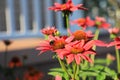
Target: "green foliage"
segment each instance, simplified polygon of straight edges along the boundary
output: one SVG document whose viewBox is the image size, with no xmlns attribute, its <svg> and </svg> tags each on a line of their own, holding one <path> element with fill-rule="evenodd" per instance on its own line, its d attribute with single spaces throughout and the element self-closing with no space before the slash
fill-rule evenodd
<svg viewBox="0 0 120 80">
<path fill-rule="evenodd" d="M 86 77 L 93 77 L 97 79 L 95 80 L 104 80 L 108 77 L 114 80 L 118 79 L 117 78 L 117 73 L 113 70 L 112 70 L 108 67 L 100 65 L 95 65 L 95 66 L 87 68 L 81 68 L 81 69 L 77 74 L 79 75 L 75 78 L 79 80 L 79 78 Z M 60 68 L 54 68 L 49 70 L 51 71 L 47 74 L 54 76 L 58 75 L 65 79 L 65 80 L 69 80 L 69 76 Z M 68 69 L 68 71 L 72 76 L 72 69 Z"/>
<path fill-rule="evenodd" d="M 62 70 L 64 69 L 58 68 L 54 68 L 49 70 L 52 71 L 47 74 L 51 75 L 55 77 L 57 75 L 58 75 L 65 79 L 65 80 L 69 80 L 69 77 L 65 71 Z"/>
</svg>

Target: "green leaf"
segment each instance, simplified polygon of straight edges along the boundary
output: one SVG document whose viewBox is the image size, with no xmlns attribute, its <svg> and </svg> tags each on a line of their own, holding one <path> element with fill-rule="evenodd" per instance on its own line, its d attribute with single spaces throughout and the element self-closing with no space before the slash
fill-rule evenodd
<svg viewBox="0 0 120 80">
<path fill-rule="evenodd" d="M 54 76 L 58 75 L 62 77 L 63 77 L 63 73 L 57 72 L 48 72 L 48 74 Z"/>
<path fill-rule="evenodd" d="M 113 34 L 110 34 L 110 38 L 113 39 L 118 35 Z"/>
<path fill-rule="evenodd" d="M 70 80 L 68 75 L 65 73 L 63 74 L 63 78 L 65 78 L 65 80 Z"/>
<path fill-rule="evenodd" d="M 85 72 L 81 72 L 80 71 L 79 76 L 83 77 L 81 76 L 97 76 L 98 74 L 94 72 L 87 71 Z"/>
<path fill-rule="evenodd" d="M 103 74 L 99 74 L 96 78 L 96 80 L 103 80 L 107 77 Z"/>
<path fill-rule="evenodd" d="M 100 64 L 106 64 L 106 59 L 97 59 L 96 58 L 95 63 Z"/>
<path fill-rule="evenodd" d="M 53 68 L 49 70 L 51 71 L 55 71 L 60 72 L 65 72 L 60 68 Z"/>
</svg>

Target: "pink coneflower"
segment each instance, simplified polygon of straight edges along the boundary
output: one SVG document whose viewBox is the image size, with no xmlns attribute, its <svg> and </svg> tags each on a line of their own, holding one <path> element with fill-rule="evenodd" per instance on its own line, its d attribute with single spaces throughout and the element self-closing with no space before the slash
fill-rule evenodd
<svg viewBox="0 0 120 80">
<path fill-rule="evenodd" d="M 85 40 L 81 40 L 79 41 L 75 41 L 70 43 L 66 45 L 65 44 L 65 49 L 58 52 L 58 54 L 63 55 L 65 58 L 66 56 L 67 63 L 69 64 L 74 61 L 78 64 L 80 64 L 82 60 L 86 60 L 91 63 L 92 63 L 92 61 L 89 57 L 90 54 L 97 54 L 92 50 L 93 44 L 94 46 L 94 41 L 93 40 L 89 41 L 86 43 Z"/>
<path fill-rule="evenodd" d="M 48 40 L 45 40 L 40 43 L 38 48 L 36 49 L 41 51 L 40 54 L 45 52 L 49 50 L 56 52 L 60 49 L 62 49 L 66 46 L 64 45 L 72 41 L 73 39 L 73 37 L 71 36 L 67 38 L 55 36 L 53 37 L 54 36 L 50 36 Z"/>
<path fill-rule="evenodd" d="M 115 34 L 116 36 L 119 32 L 120 31 L 119 28 L 115 27 L 113 28 L 108 29 L 108 30 L 110 34 Z"/>
<path fill-rule="evenodd" d="M 40 31 L 44 34 L 47 35 L 55 35 L 57 33 L 57 29 L 54 27 L 46 27 L 48 28 L 44 28 Z"/>
<path fill-rule="evenodd" d="M 75 32 L 71 32 L 68 28 L 68 33 L 72 36 L 74 36 L 74 40 L 80 40 L 84 39 L 86 41 L 93 37 L 94 36 L 91 31 L 88 31 L 86 32 L 82 30 L 76 30 Z"/>
<path fill-rule="evenodd" d="M 81 18 L 71 21 L 70 23 L 72 24 L 76 24 L 84 29 L 86 29 L 86 27 L 90 26 L 94 26 L 95 22 L 92 20 L 91 20 L 89 16 L 85 18 Z"/>
<path fill-rule="evenodd" d="M 72 2 L 72 0 L 68 0 L 67 2 L 63 4 L 55 3 L 54 2 L 54 6 L 48 8 L 51 10 L 58 11 L 71 11 L 69 12 L 75 11 L 79 9 L 81 10 L 85 10 L 87 9 L 83 7 L 83 4 L 74 5 Z"/>
<path fill-rule="evenodd" d="M 95 24 L 98 28 L 102 28 L 107 29 L 110 27 L 110 24 L 106 22 L 105 18 L 101 17 L 96 17 L 95 20 Z"/>
<path fill-rule="evenodd" d="M 88 38 L 93 38 L 94 37 L 94 33 L 93 35 L 92 31 L 88 30 L 90 31 L 86 31 L 86 33 Z"/>
<path fill-rule="evenodd" d="M 72 35 L 74 36 L 74 40 L 82 40 L 82 39 L 86 41 L 88 37 L 87 36 L 87 35 L 84 31 L 80 30 L 78 30 L 74 32 L 73 33 Z"/>
</svg>

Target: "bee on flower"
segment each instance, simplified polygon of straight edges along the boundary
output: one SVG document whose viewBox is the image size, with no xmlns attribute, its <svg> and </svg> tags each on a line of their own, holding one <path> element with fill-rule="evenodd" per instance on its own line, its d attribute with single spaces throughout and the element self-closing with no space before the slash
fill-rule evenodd
<svg viewBox="0 0 120 80">
<path fill-rule="evenodd" d="M 66 44 L 72 41 L 74 37 L 72 36 L 66 38 L 63 36 L 64 37 L 60 36 L 49 36 L 48 39 L 41 42 L 40 42 L 39 46 L 35 49 L 40 50 L 40 54 L 50 50 L 54 52 L 57 52 L 65 47 L 65 43 Z"/>
<path fill-rule="evenodd" d="M 41 31 L 43 34 L 49 36 L 49 35 L 53 35 L 53 36 L 57 34 L 58 34 L 58 30 L 54 27 L 45 27 L 47 28 L 43 28 Z"/>
</svg>

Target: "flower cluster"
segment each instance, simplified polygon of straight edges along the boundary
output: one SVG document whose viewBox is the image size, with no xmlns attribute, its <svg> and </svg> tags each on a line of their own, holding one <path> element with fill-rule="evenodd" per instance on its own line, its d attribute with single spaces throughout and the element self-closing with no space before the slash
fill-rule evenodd
<svg viewBox="0 0 120 80">
<path fill-rule="evenodd" d="M 95 55 L 96 53 L 92 48 L 95 44 L 96 42 L 93 40 L 89 40 L 89 38 L 85 32 L 81 30 L 79 30 L 75 31 L 72 35 L 68 36 L 51 36 L 50 34 L 49 39 L 46 40 L 41 42 L 38 48 L 36 49 L 39 50 L 40 50 L 40 54 L 49 50 L 50 50 L 56 53 L 58 56 L 59 57 L 63 60 L 64 58 L 66 59 L 68 64 L 69 64 L 75 60 L 76 63 L 79 64 L 81 64 L 79 63 L 83 60 L 86 60 L 91 63 L 92 63 L 92 61 L 89 57 L 90 53 L 91 54 Z"/>
<path fill-rule="evenodd" d="M 84 29 L 86 29 L 86 27 L 94 27 L 108 29 L 110 26 L 110 24 L 106 22 L 106 20 L 102 17 L 96 17 L 95 20 L 90 19 L 90 17 L 88 16 L 85 18 L 81 18 L 71 21 L 71 24 L 76 24 Z"/>
<path fill-rule="evenodd" d="M 14 56 L 10 61 L 8 65 L 10 68 L 19 67 L 23 66 L 22 65 L 22 62 L 19 58 L 18 56 Z"/>
<path fill-rule="evenodd" d="M 64 4 L 56 3 L 54 3 L 54 6 L 50 7 L 49 6 L 49 10 L 52 10 L 56 12 L 59 11 L 61 11 L 66 18 L 65 22 L 67 29 L 68 35 L 60 35 L 60 31 L 59 31 L 54 27 L 48 27 L 41 30 L 42 33 L 47 36 L 45 40 L 41 41 L 36 49 L 41 51 L 40 52 L 39 54 L 42 54 L 48 51 L 52 51 L 58 60 L 60 64 L 61 68 L 53 69 L 52 68 L 53 73 L 48 73 L 51 75 L 56 76 L 55 80 L 62 80 L 63 78 L 66 80 L 80 80 L 80 78 L 85 78 L 89 77 L 88 75 L 97 77 L 95 78 L 98 80 L 101 78 L 101 80 L 106 80 L 107 76 L 111 77 L 111 78 L 116 80 L 116 73 L 108 68 L 109 64 L 115 59 L 113 56 L 111 60 L 110 57 L 111 59 L 110 53 L 107 59 L 106 59 L 101 62 L 106 63 L 106 66 L 99 65 L 99 67 L 94 64 L 97 62 L 97 60 L 94 58 L 97 53 L 96 50 L 96 46 L 109 48 L 107 47 L 115 46 L 117 55 L 118 56 L 119 56 L 119 52 L 118 49 L 120 49 L 120 36 L 118 36 L 119 32 L 119 28 L 108 29 L 111 27 L 110 23 L 108 23 L 104 17 L 98 17 L 98 16 L 93 19 L 92 19 L 88 16 L 84 18 L 80 18 L 75 20 L 70 21 L 69 18 L 70 15 L 69 14 L 77 10 L 86 10 L 88 9 L 84 7 L 83 4 L 74 5 L 72 1 L 73 0 L 67 0 Z M 99 40 L 98 40 L 100 29 L 104 29 L 109 31 L 108 32 L 112 35 L 113 42 L 106 42 Z M 77 30 L 74 32 L 73 33 L 70 29 L 70 23 L 71 25 L 76 24 L 80 27 L 82 27 L 81 30 Z M 118 57 L 117 62 L 118 73 L 120 73 L 120 63 L 119 65 L 120 58 Z M 87 31 L 88 26 L 89 28 L 93 27 L 96 29 L 94 35 L 92 31 Z M 85 76 L 80 76 L 83 74 Z M 104 73 L 109 73 L 109 75 L 107 74 Z M 99 75 L 102 74 L 104 75 Z M 100 63 L 99 60 L 98 61 Z M 107 67 L 107 71 L 106 69 Z M 90 73 L 92 74 L 89 74 Z M 95 72 L 95 75 L 94 74 Z"/>
<path fill-rule="evenodd" d="M 43 76 L 43 73 L 39 71 L 32 67 L 27 68 L 29 69 L 24 73 L 24 79 L 22 80 L 42 80 Z"/>
</svg>

